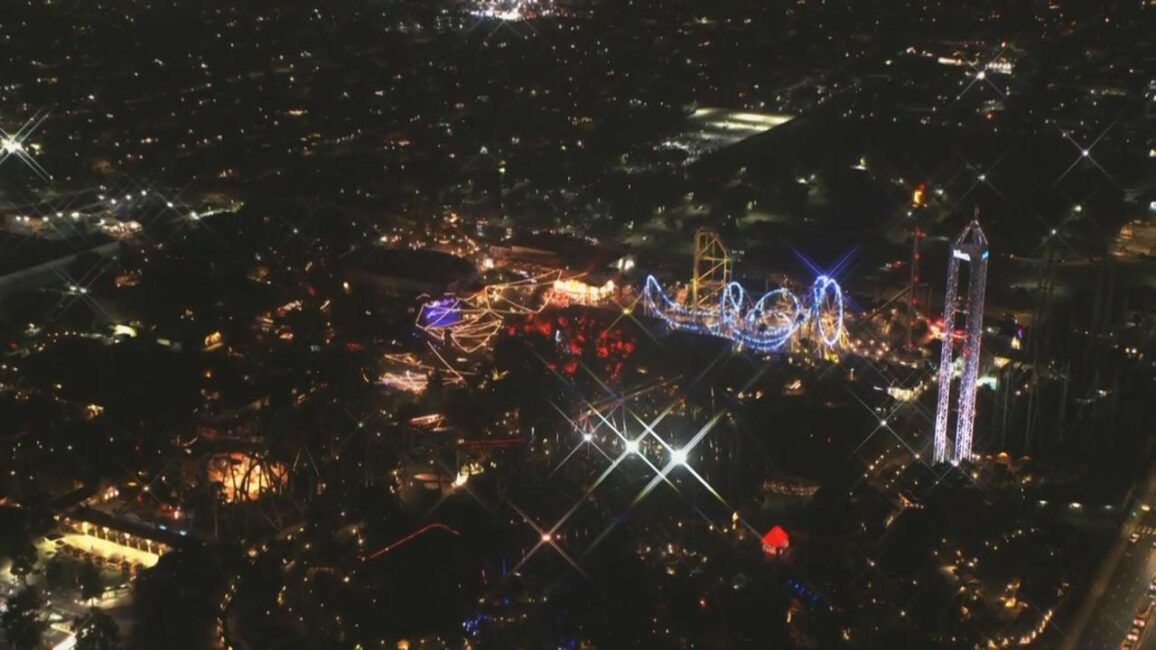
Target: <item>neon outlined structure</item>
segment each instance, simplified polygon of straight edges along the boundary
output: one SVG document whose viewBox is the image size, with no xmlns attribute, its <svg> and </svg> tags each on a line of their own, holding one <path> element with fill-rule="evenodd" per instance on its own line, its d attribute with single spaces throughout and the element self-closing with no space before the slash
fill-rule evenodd
<svg viewBox="0 0 1156 650">
<path fill-rule="evenodd" d="M 772 352 L 780 349 L 801 331 L 830 349 L 844 341 L 844 304 L 842 289 L 835 280 L 825 275 L 818 276 L 803 300 L 786 288 L 772 290 L 755 299 L 738 283 L 731 280 L 731 262 L 729 253 L 717 235 L 708 229 L 701 229 L 695 233 L 695 257 L 688 304 L 682 304 L 668 296 L 654 276 L 647 276 L 643 290 L 647 310 L 677 329 L 723 337 L 760 352 Z"/>
<path fill-rule="evenodd" d="M 461 352 L 469 354 L 486 348 L 504 325 L 506 317 L 527 315 L 539 313 L 549 304 L 549 291 L 561 277 L 561 270 L 506 283 L 488 285 L 469 297 L 461 298 L 449 296 L 428 301 L 421 306 L 418 314 L 416 326 L 431 337 L 443 343 L 450 343 Z"/>
<path fill-rule="evenodd" d="M 644 288 L 644 296 L 648 312 L 660 318 L 676 329 L 724 337 L 759 352 L 773 352 L 779 350 L 801 331 L 809 332 L 814 340 L 830 348 L 837 347 L 844 339 L 843 319 L 844 310 L 842 289 L 836 281 L 826 276 L 820 276 L 811 286 L 806 303 L 786 288 L 775 289 L 754 300 L 738 282 L 731 282 L 724 288 L 715 307 L 695 308 L 681 305 L 668 296 L 653 276 L 648 276 Z"/>
<path fill-rule="evenodd" d="M 941 352 L 938 380 L 939 384 L 934 439 L 934 461 L 957 463 L 972 458 L 972 449 L 977 377 L 982 333 L 984 299 L 989 251 L 987 239 L 979 224 L 977 215 L 952 243 L 945 297 Z M 967 311 L 961 355 L 962 363 L 959 384 L 959 391 L 954 448 L 949 454 L 947 435 L 951 409 L 951 397 L 955 360 L 955 320 L 960 311 Z M 967 262 L 970 267 L 966 301 L 961 303 L 958 295 L 959 275 L 961 262 Z"/>
</svg>

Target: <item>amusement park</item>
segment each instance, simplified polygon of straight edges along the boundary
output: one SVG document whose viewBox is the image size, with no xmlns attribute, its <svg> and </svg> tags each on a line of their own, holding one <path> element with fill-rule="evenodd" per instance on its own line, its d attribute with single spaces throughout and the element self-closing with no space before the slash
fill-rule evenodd
<svg viewBox="0 0 1156 650">
<path fill-rule="evenodd" d="M 19 650 L 395 650 L 693 648 L 1155 650 L 1156 577 L 1156 156 L 1152 2 L 777 2 L 689 0 L 467 0 L 199 3 L 195 2 L 9 2 L 0 29 L 9 63 L 0 96 L 0 648 Z"/>
<path fill-rule="evenodd" d="M 626 535 L 640 538 L 638 557 L 676 575 L 707 559 L 698 553 L 760 554 L 768 571 L 783 577 L 795 597 L 788 620 L 808 621 L 824 599 L 812 553 L 830 542 L 806 520 L 825 508 L 822 495 L 841 475 L 829 462 L 830 451 L 848 446 L 865 464 L 861 481 L 847 488 L 856 506 L 853 520 L 881 507 L 882 527 L 865 524 L 852 535 L 867 541 L 886 534 L 897 517 L 922 510 L 923 495 L 940 483 L 988 475 L 1001 465 L 973 448 L 979 372 L 990 372 L 980 358 L 988 243 L 977 216 L 949 244 L 942 317 L 908 299 L 909 313 L 892 319 L 944 332 L 939 369 L 914 345 L 902 356 L 907 331 L 881 329 L 878 305 L 862 309 L 837 280 L 852 268 L 851 256 L 842 256 L 827 273 L 799 254 L 799 266 L 812 274 L 765 276 L 759 291 L 740 280 L 735 257 L 715 230 L 695 231 L 688 277 L 648 272 L 644 264 L 611 263 L 616 272 L 583 272 L 481 258 L 498 281 L 448 295 L 422 298 L 415 321 L 438 371 L 426 377 L 467 386 L 504 385 L 518 395 L 519 408 L 506 412 L 503 425 L 486 439 L 441 452 L 442 480 L 415 464 L 414 481 L 425 484 L 428 496 L 409 490 L 413 504 L 451 500 L 464 489 L 489 508 L 503 508 L 532 533 L 525 552 L 506 568 L 524 580 L 549 566 L 588 578 L 601 569 L 606 541 Z M 504 498 L 489 492 L 496 461 L 511 453 L 524 454 L 523 468 Z M 695 551 L 675 543 L 656 549 L 660 512 L 697 541 Z M 925 392 L 937 395 L 932 419 L 904 406 Z M 862 441 L 836 437 L 849 426 L 870 431 Z M 768 451 L 775 459 L 769 468 L 743 460 Z M 882 357 L 883 339 L 895 345 L 890 366 Z M 470 629 L 492 629 L 482 616 Z M 891 305 L 907 297 L 902 291 L 884 302 Z M 892 495 L 868 508 L 876 493 Z M 881 391 L 891 398 L 880 402 L 871 391 Z M 759 277 L 748 268 L 741 277 Z"/>
<path fill-rule="evenodd" d="M 738 346 L 762 354 L 791 352 L 806 344 L 824 354 L 835 355 L 849 343 L 844 327 L 845 308 L 843 290 L 835 279 L 826 275 L 817 276 L 800 297 L 785 285 L 755 297 L 733 278 L 733 259 L 718 234 L 706 228 L 695 233 L 693 271 L 689 281 L 675 285 L 676 296 L 672 298 L 654 275 L 647 275 L 640 287 L 618 286 L 612 279 L 599 286 L 589 286 L 581 275 L 564 278 L 563 270 L 486 286 L 466 297 L 440 297 L 421 305 L 416 326 L 437 342 L 451 344 L 457 351 L 468 354 L 487 349 L 509 318 L 533 316 L 551 307 L 577 305 L 620 312 L 630 317 L 637 309 L 644 315 L 658 320 L 669 329 L 726 339 Z"/>
</svg>

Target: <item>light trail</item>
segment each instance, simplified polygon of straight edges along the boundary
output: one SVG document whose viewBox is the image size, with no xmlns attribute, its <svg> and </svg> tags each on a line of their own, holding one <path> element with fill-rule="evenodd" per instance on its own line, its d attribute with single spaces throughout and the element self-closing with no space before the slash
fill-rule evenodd
<svg viewBox="0 0 1156 650">
<path fill-rule="evenodd" d="M 443 530 L 450 533 L 455 536 L 460 536 L 460 532 L 441 523 L 433 523 L 420 528 L 390 544 L 362 558 L 362 561 L 367 561 L 375 559 L 399 547 L 412 541 L 418 537 L 434 530 Z"/>
</svg>

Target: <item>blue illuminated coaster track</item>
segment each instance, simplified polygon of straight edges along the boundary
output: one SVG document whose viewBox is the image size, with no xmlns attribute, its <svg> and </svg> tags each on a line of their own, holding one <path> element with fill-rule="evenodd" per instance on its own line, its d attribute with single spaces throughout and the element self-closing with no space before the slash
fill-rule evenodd
<svg viewBox="0 0 1156 650">
<path fill-rule="evenodd" d="M 728 282 L 720 293 L 717 307 L 697 308 L 682 304 L 670 297 L 653 276 L 647 276 L 643 292 L 648 312 L 664 321 L 672 328 L 696 333 L 723 337 L 759 352 L 772 352 L 780 350 L 796 336 L 806 336 L 828 348 L 836 348 L 844 339 L 844 303 L 842 289 L 834 279 L 826 276 L 817 277 L 803 300 L 786 288 L 775 289 L 755 299 L 737 282 Z"/>
</svg>

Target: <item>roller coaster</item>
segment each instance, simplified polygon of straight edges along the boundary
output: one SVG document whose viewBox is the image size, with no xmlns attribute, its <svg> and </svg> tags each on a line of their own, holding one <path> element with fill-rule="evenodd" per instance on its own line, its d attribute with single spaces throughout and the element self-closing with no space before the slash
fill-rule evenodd
<svg viewBox="0 0 1156 650">
<path fill-rule="evenodd" d="M 643 291 L 647 311 L 676 329 L 727 338 L 744 347 L 763 353 L 779 351 L 797 339 L 804 338 L 831 350 L 845 342 L 843 292 L 836 280 L 825 275 L 818 276 L 803 299 L 787 288 L 779 288 L 755 297 L 740 284 L 731 280 L 731 265 L 728 251 L 715 232 L 706 229 L 696 232 L 694 272 L 690 285 L 691 295 L 685 304 L 670 297 L 654 276 L 647 276 Z"/>
<path fill-rule="evenodd" d="M 549 303 L 549 292 L 561 278 L 561 272 L 557 271 L 510 282 L 488 285 L 470 296 L 463 298 L 448 296 L 430 300 L 420 307 L 416 326 L 436 341 L 452 344 L 458 351 L 469 354 L 488 348 L 509 317 L 534 315 L 541 312 Z"/>
<path fill-rule="evenodd" d="M 843 291 L 834 278 L 820 274 L 801 298 L 785 286 L 756 297 L 732 279 L 732 262 L 730 253 L 717 234 L 705 228 L 695 234 L 694 272 L 684 301 L 671 298 L 653 275 L 646 278 L 642 293 L 647 311 L 676 329 L 723 337 L 757 352 L 776 352 L 797 340 L 807 340 L 827 352 L 845 344 Z M 535 316 L 551 304 L 556 293 L 566 293 L 561 270 L 545 274 L 487 286 L 467 298 L 448 296 L 429 300 L 420 307 L 416 326 L 435 340 L 468 354 L 488 349 L 509 318 Z"/>
</svg>

